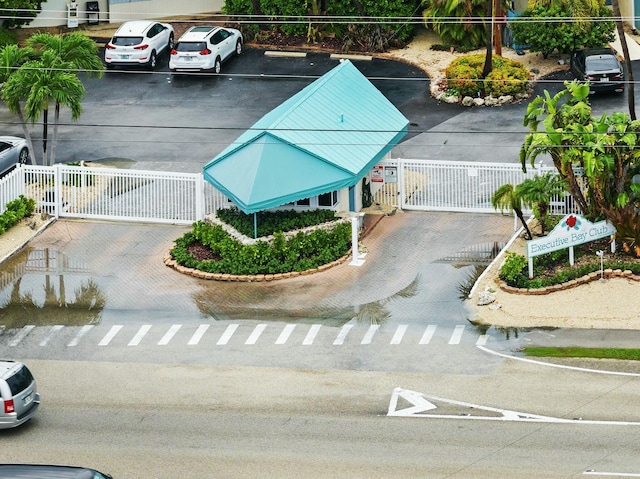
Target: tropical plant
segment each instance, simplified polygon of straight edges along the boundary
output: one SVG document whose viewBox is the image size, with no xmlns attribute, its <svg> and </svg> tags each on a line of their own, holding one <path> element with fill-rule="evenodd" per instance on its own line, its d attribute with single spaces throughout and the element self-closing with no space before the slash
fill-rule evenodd
<svg viewBox="0 0 640 479">
<path fill-rule="evenodd" d="M 0 15 L 3 19 L 3 27 L 10 28 L 28 24 L 33 21 L 41 10 L 41 6 L 44 0 L 2 0 L 0 3 Z"/>
<path fill-rule="evenodd" d="M 544 237 L 548 219 L 548 212 L 552 198 L 556 196 L 564 195 L 566 191 L 566 181 L 561 178 L 557 173 L 549 172 L 542 175 L 536 175 L 532 178 L 528 178 L 515 187 L 519 195 L 522 199 L 524 205 L 533 209 L 534 215 L 538 221 L 541 227 L 541 233 Z"/>
<path fill-rule="evenodd" d="M 492 205 L 495 209 L 499 209 L 502 213 L 506 210 L 514 212 L 520 221 L 527 234 L 527 239 L 533 239 L 533 236 L 523 215 L 523 200 L 518 191 L 512 184 L 508 183 L 500 186 L 492 195 L 491 200 Z"/>
<path fill-rule="evenodd" d="M 492 55 L 493 66 L 490 73 L 483 78 L 484 65 L 486 61 L 485 54 L 475 54 L 462 56 L 452 61 L 448 66 L 445 72 L 447 81 L 446 85 L 449 92 L 466 96 L 474 96 L 483 91 L 488 95 L 494 96 L 522 94 L 526 92 L 529 82 L 529 71 L 520 63 L 498 55 Z"/>
<path fill-rule="evenodd" d="M 47 33 L 37 33 L 28 38 L 26 42 L 27 46 L 32 48 L 38 55 L 46 51 L 53 51 L 63 62 L 67 62 L 71 64 L 75 70 L 84 72 L 90 76 L 101 78 L 104 72 L 104 65 L 99 56 L 98 48 L 95 41 L 82 33 L 75 32 L 70 34 L 60 35 L 54 35 Z"/>
</svg>

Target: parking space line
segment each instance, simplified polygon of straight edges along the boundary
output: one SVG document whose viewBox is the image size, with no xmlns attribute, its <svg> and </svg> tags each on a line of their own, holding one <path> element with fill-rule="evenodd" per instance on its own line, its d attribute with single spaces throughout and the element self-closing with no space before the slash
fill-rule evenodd
<svg viewBox="0 0 640 479">
<path fill-rule="evenodd" d="M 392 339 L 390 343 L 391 345 L 395 345 L 400 344 L 408 326 L 406 325 L 399 325 L 396 330 Z"/>
<path fill-rule="evenodd" d="M 285 344 L 290 336 L 294 330 L 296 325 L 294 324 L 287 324 L 284 328 L 280 335 L 277 339 L 275 343 L 276 345 L 280 345 Z"/>
<path fill-rule="evenodd" d="M 148 332 L 151 328 L 151 325 L 142 325 L 136 334 L 131 340 L 128 344 L 128 346 L 137 346 Z"/>
<path fill-rule="evenodd" d="M 117 334 L 122 328 L 124 326 L 120 325 L 114 325 L 98 344 L 98 346 L 104 346 L 108 345 Z"/>
<path fill-rule="evenodd" d="M 438 326 L 434 325 L 428 325 L 424 333 L 419 342 L 420 346 L 421 345 L 429 344 Z"/>
<path fill-rule="evenodd" d="M 319 331 L 320 331 L 321 325 L 317 324 L 313 324 L 315 325 L 312 325 L 307 334 L 302 344 L 305 345 L 309 345 L 313 344 L 313 342 Z"/>
<path fill-rule="evenodd" d="M 230 324 L 226 329 L 222 336 L 218 339 L 217 345 L 226 345 L 231 338 L 234 333 L 237 329 L 239 325 L 237 324 Z"/>
<path fill-rule="evenodd" d="M 341 329 L 333 343 L 333 345 L 340 345 L 344 344 L 345 339 L 349 332 L 353 327 L 353 324 L 344 324 Z"/>
<path fill-rule="evenodd" d="M 49 333 L 46 338 L 41 341 L 39 345 L 42 347 L 47 345 L 48 343 L 55 334 L 57 332 L 62 329 L 63 329 L 64 325 L 56 325 L 52 326 Z"/>
<path fill-rule="evenodd" d="M 181 325 L 172 325 L 170 328 L 161 339 L 157 344 L 160 346 L 163 346 L 168 344 L 181 327 Z"/>
<path fill-rule="evenodd" d="M 249 338 L 245 341 L 245 345 L 254 345 L 257 341 L 264 330 L 266 329 L 267 325 L 265 324 L 258 324 L 254 329 Z"/>
<path fill-rule="evenodd" d="M 361 342 L 361 344 L 371 344 L 372 340 L 379 328 L 379 325 L 371 325 L 363 338 Z"/>
<path fill-rule="evenodd" d="M 77 334 L 67 346 L 70 347 L 74 347 L 78 345 L 80 340 L 95 326 L 93 325 L 84 325 Z"/>
<path fill-rule="evenodd" d="M 464 325 L 457 325 L 455 328 L 453 333 L 448 343 L 450 345 L 456 345 L 460 343 L 465 327 Z"/>
<path fill-rule="evenodd" d="M 9 344 L 9 346 L 14 347 L 18 345 L 35 327 L 35 325 L 25 325 Z"/>
<path fill-rule="evenodd" d="M 197 345 L 200 341 L 210 326 L 209 324 L 203 324 L 198 327 L 196 331 L 190 339 L 187 344 L 191 346 L 192 345 Z M 234 325 L 229 325 L 232 326 Z"/>
</svg>

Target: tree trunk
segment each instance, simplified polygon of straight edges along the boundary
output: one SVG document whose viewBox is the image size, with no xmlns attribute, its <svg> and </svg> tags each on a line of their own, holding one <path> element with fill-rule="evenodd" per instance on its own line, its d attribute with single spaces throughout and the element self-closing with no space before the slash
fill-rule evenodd
<svg viewBox="0 0 640 479">
<path fill-rule="evenodd" d="M 525 219 L 524 220 L 523 212 L 519 209 L 515 209 L 514 211 L 521 222 L 526 231 L 527 235 L 527 239 L 531 240 L 533 237 L 531 232 L 529 229 Z"/>
<path fill-rule="evenodd" d="M 30 160 L 32 165 L 36 164 L 35 152 L 31 135 L 24 117 L 23 111 L 18 104 L 17 114 L 23 129 L 24 134 L 30 154 Z M 44 165 L 44 159 L 43 162 Z"/>
<path fill-rule="evenodd" d="M 56 101 L 55 110 L 54 120 L 53 135 L 51 145 L 50 158 L 49 165 L 55 165 L 55 155 L 57 143 L 58 127 L 59 123 L 60 109 L 60 103 Z"/>
<path fill-rule="evenodd" d="M 623 51 L 627 80 L 626 86 L 627 92 L 629 115 L 632 120 L 636 120 L 634 90 L 634 84 L 632 68 L 623 24 L 620 10 L 618 0 L 612 0 L 612 8 L 618 33 Z"/>
<path fill-rule="evenodd" d="M 43 162 L 43 166 L 47 166 L 48 161 L 47 156 L 47 145 L 48 123 L 48 108 L 43 109 L 43 135 L 42 144 Z"/>
<path fill-rule="evenodd" d="M 482 75 L 483 79 L 487 77 L 492 70 L 492 63 L 493 43 L 492 39 L 493 27 L 493 0 L 488 0 L 488 12 L 489 22 L 487 25 L 487 42 L 485 62 L 483 71 Z"/>
</svg>

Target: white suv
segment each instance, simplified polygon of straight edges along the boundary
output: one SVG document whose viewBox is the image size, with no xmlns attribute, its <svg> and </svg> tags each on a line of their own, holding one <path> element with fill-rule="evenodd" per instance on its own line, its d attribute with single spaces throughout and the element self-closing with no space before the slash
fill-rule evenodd
<svg viewBox="0 0 640 479">
<path fill-rule="evenodd" d="M 169 63 L 169 69 L 173 72 L 199 72 L 212 71 L 216 73 L 220 73 L 222 63 L 234 55 L 240 55 L 242 51 L 243 37 L 239 30 L 214 26 L 194 26 L 182 35 L 171 52 Z"/>
<path fill-rule="evenodd" d="M 34 415 L 38 408 L 40 403 L 40 396 L 36 389 L 36 383 L 32 375 L 27 366 L 19 362 L 4 360 L 0 362 L 0 429 L 16 427 L 26 422 Z"/>
<path fill-rule="evenodd" d="M 170 51 L 173 46 L 174 36 L 174 30 L 171 25 L 154 21 L 139 20 L 126 22 L 119 27 L 112 38 L 105 46 L 105 62 L 108 68 L 117 65 L 142 65 L 152 70 L 156 67 L 158 55 L 167 50 Z"/>
</svg>

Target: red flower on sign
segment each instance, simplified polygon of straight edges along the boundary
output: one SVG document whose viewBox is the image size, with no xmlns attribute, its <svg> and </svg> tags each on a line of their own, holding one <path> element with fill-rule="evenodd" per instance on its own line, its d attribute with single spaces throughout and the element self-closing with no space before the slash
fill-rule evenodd
<svg viewBox="0 0 640 479">
<path fill-rule="evenodd" d="M 574 215 L 570 216 L 566 219 L 566 224 L 571 228 L 572 228 L 576 225 L 577 219 Z"/>
</svg>

